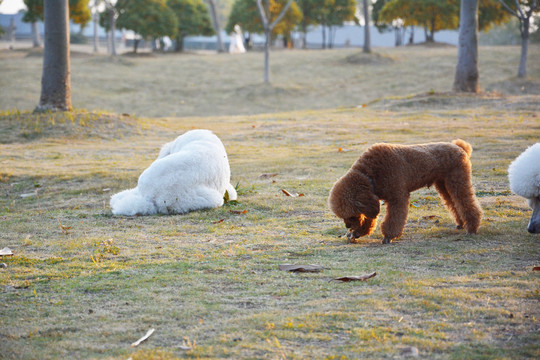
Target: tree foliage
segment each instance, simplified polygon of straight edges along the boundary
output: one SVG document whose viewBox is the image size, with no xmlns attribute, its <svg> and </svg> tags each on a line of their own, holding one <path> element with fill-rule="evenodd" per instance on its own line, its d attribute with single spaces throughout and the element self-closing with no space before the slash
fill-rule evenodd
<svg viewBox="0 0 540 360">
<path fill-rule="evenodd" d="M 236 0 L 232 8 L 225 30 L 230 34 L 233 30 L 234 26 L 238 24 L 244 31 L 255 33 L 263 33 L 264 30 L 261 18 L 255 0 Z M 302 19 L 302 13 L 297 4 L 293 2 L 281 21 L 275 26 L 272 32 L 272 36 L 283 35 L 287 36 Z M 287 2 L 287 0 L 270 0 L 268 8 L 268 12 L 266 15 L 270 23 L 276 19 Z"/>
<path fill-rule="evenodd" d="M 212 26 L 207 7 L 201 0 L 168 0 L 167 5 L 173 12 L 177 18 L 178 22 L 178 29 L 177 31 L 179 36 L 198 35 L 202 35 L 209 36 L 215 34 L 215 32 Z"/>
<path fill-rule="evenodd" d="M 302 18 L 302 13 L 297 5 L 294 1 L 286 12 L 281 21 L 277 23 L 272 32 L 273 35 L 283 35 L 286 39 L 290 39 L 290 34 L 294 29 L 300 22 Z M 280 14 L 287 2 L 287 0 L 271 0 L 269 9 L 271 22 Z"/>
<path fill-rule="evenodd" d="M 118 14 L 118 18 L 116 22 L 118 28 L 131 30 L 138 34 L 144 38 L 157 38 L 165 36 L 174 37 L 178 30 L 178 21 L 176 17 L 167 6 L 164 0 L 118 0 L 115 7 Z"/>
<path fill-rule="evenodd" d="M 325 0 L 326 9 L 328 10 L 327 17 L 327 25 L 332 26 L 341 26 L 345 22 L 349 21 L 353 21 L 358 24 L 359 20 L 355 17 L 357 7 L 356 0 Z"/>
<path fill-rule="evenodd" d="M 203 35 L 207 36 L 215 34 L 206 5 L 200 0 L 168 0 L 167 5 L 173 12 L 177 18 L 178 24 L 176 37 L 177 43 L 177 49 L 181 49 L 180 41 L 181 43 L 184 37 L 191 35 Z"/>
<path fill-rule="evenodd" d="M 300 25 L 302 32 L 306 33 L 309 26 L 319 24 L 320 12 L 325 6 L 325 0 L 295 0 L 298 6 L 303 15 Z"/>
<path fill-rule="evenodd" d="M 236 0 L 233 5 L 225 29 L 227 33 L 232 33 L 235 25 L 239 25 L 243 30 L 252 33 L 259 33 L 263 32 L 263 26 L 258 11 L 256 3 L 254 0 Z"/>
<path fill-rule="evenodd" d="M 32 23 L 39 21 L 43 21 L 43 0 L 24 0 L 24 3 L 28 10 L 24 14 L 22 20 L 23 22 Z"/>
<path fill-rule="evenodd" d="M 420 26 L 427 30 L 427 41 L 434 41 L 434 32 L 446 29 L 456 29 L 459 23 L 459 2 L 455 0 L 390 0 L 384 4 L 378 15 L 378 19 L 390 24 L 398 19 L 402 21 L 404 27 L 413 26 Z"/>
<path fill-rule="evenodd" d="M 69 0 L 69 12 L 71 20 L 75 23 L 79 24 L 83 27 L 90 22 L 91 18 L 91 12 L 89 8 L 87 0 Z M 24 0 L 24 4 L 26 5 L 27 9 L 23 17 L 23 21 L 26 22 L 31 23 L 39 21 L 43 21 L 44 5 L 44 0 Z"/>
<path fill-rule="evenodd" d="M 402 21 L 402 26 L 418 26 L 427 29 L 427 40 L 432 41 L 435 32 L 446 29 L 456 29 L 459 25 L 459 18 L 460 0 L 377 0 L 373 5 L 373 12 L 372 16 L 377 27 L 381 30 L 385 29 L 396 20 Z M 495 24 L 500 24 L 508 21 L 509 17 L 503 10 L 502 5 L 496 0 L 479 0 L 478 21 L 478 26 L 480 31 L 485 31 Z"/>
</svg>

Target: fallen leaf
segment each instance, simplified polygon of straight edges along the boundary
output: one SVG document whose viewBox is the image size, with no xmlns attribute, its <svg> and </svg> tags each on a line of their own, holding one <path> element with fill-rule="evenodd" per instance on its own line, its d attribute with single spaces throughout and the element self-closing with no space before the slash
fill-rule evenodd
<svg viewBox="0 0 540 360">
<path fill-rule="evenodd" d="M 221 219 L 219 220 L 211 223 L 214 224 L 218 224 L 224 222 L 225 219 Z"/>
<path fill-rule="evenodd" d="M 300 265 L 284 264 L 280 264 L 279 266 L 279 270 L 283 271 L 296 272 L 320 272 L 324 269 L 322 266 L 318 265 Z"/>
<path fill-rule="evenodd" d="M 339 149 L 338 147 L 338 152 L 349 152 L 353 150 L 349 149 L 344 149 L 340 147 Z"/>
<path fill-rule="evenodd" d="M 535 266 L 535 268 L 534 266 L 532 270 L 535 271 L 540 271 L 540 266 Z"/>
<path fill-rule="evenodd" d="M 71 229 L 71 226 L 65 226 L 61 223 L 59 219 L 57 219 L 58 222 L 61 230 L 65 235 L 69 234 L 69 230 Z"/>
<path fill-rule="evenodd" d="M 13 254 L 12 250 L 7 247 L 6 247 L 0 250 L 0 256 L 13 256 Z"/>
<path fill-rule="evenodd" d="M 333 279 L 331 280 L 334 281 L 350 282 L 353 281 L 365 281 L 376 276 L 377 273 L 375 272 L 372 273 L 367 275 L 359 276 L 349 276 L 341 277 Z"/>
<path fill-rule="evenodd" d="M 302 193 L 299 194 L 295 193 L 291 193 L 284 189 L 281 189 L 281 190 L 286 196 L 293 197 L 301 197 L 305 195 Z"/>
<path fill-rule="evenodd" d="M 266 179 L 271 178 L 279 175 L 277 174 L 279 173 L 265 173 L 258 176 L 259 179 Z"/>
<path fill-rule="evenodd" d="M 438 218 L 440 216 L 434 215 L 431 215 L 427 216 L 423 216 L 422 218 L 427 220 L 430 219 Z"/>
<path fill-rule="evenodd" d="M 237 214 L 246 214 L 247 212 L 247 210 L 229 210 L 230 213 Z"/>
<path fill-rule="evenodd" d="M 135 347 L 139 345 L 141 343 L 147 339 L 152 335 L 155 330 L 155 329 L 151 328 L 153 329 L 148 330 L 148 331 L 145 335 L 135 342 L 131 344 L 131 347 Z"/>
</svg>

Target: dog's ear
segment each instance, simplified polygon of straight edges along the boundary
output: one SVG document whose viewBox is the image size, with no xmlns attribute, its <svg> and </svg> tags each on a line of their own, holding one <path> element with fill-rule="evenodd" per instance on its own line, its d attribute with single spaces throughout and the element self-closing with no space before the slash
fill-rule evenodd
<svg viewBox="0 0 540 360">
<path fill-rule="evenodd" d="M 335 214 L 343 219 L 354 217 L 358 217 L 362 214 L 372 219 L 378 216 L 380 209 L 379 199 L 373 192 L 373 188 L 368 178 L 363 174 L 357 171 L 350 171 L 344 176 L 338 180 L 330 192 L 329 203 L 331 209 Z"/>
</svg>

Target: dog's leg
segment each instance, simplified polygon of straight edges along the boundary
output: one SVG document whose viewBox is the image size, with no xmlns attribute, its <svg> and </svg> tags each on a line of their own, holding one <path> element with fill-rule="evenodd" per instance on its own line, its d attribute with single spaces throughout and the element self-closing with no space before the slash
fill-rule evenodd
<svg viewBox="0 0 540 360">
<path fill-rule="evenodd" d="M 386 201 L 386 214 L 381 226 L 381 231 L 384 237 L 383 244 L 388 244 L 394 239 L 401 236 L 408 216 L 409 200 L 409 193 L 402 195 L 402 197 L 395 200 Z"/>
<path fill-rule="evenodd" d="M 454 202 L 451 197 L 446 188 L 444 181 L 435 181 L 435 187 L 441 198 L 444 204 L 451 213 L 455 220 L 457 225 L 457 229 L 463 229 L 464 223 L 463 219 L 460 216 L 456 209 Z"/>
<path fill-rule="evenodd" d="M 482 215 L 482 211 L 474 192 L 469 171 L 465 169 L 457 169 L 449 175 L 445 181 L 446 188 L 452 199 L 457 212 L 459 216 L 464 222 L 464 226 L 468 234 L 476 234 L 480 225 Z"/>
</svg>

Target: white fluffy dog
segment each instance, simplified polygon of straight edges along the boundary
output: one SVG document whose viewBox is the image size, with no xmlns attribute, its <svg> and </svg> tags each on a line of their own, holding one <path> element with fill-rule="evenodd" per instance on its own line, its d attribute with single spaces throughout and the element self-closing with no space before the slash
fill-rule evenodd
<svg viewBox="0 0 540 360">
<path fill-rule="evenodd" d="M 227 155 L 224 146 L 218 137 L 209 130 L 193 130 L 185 133 L 175 140 L 164 145 L 161 150 L 158 157 L 139 177 L 137 187 L 116 194 L 111 197 L 110 204 L 114 215 L 126 215 L 181 214 L 196 210 L 219 207 L 224 204 L 224 195 L 227 190 L 230 201 L 238 198 L 235 189 L 230 183 L 230 169 Z"/>
<path fill-rule="evenodd" d="M 511 190 L 515 193 L 527 199 L 529 205 L 533 210 L 532 216 L 528 225 L 528 232 L 537 234 L 540 233 L 540 142 L 531 146 L 527 149 L 514 160 L 509 167 L 508 172 Z"/>
</svg>

